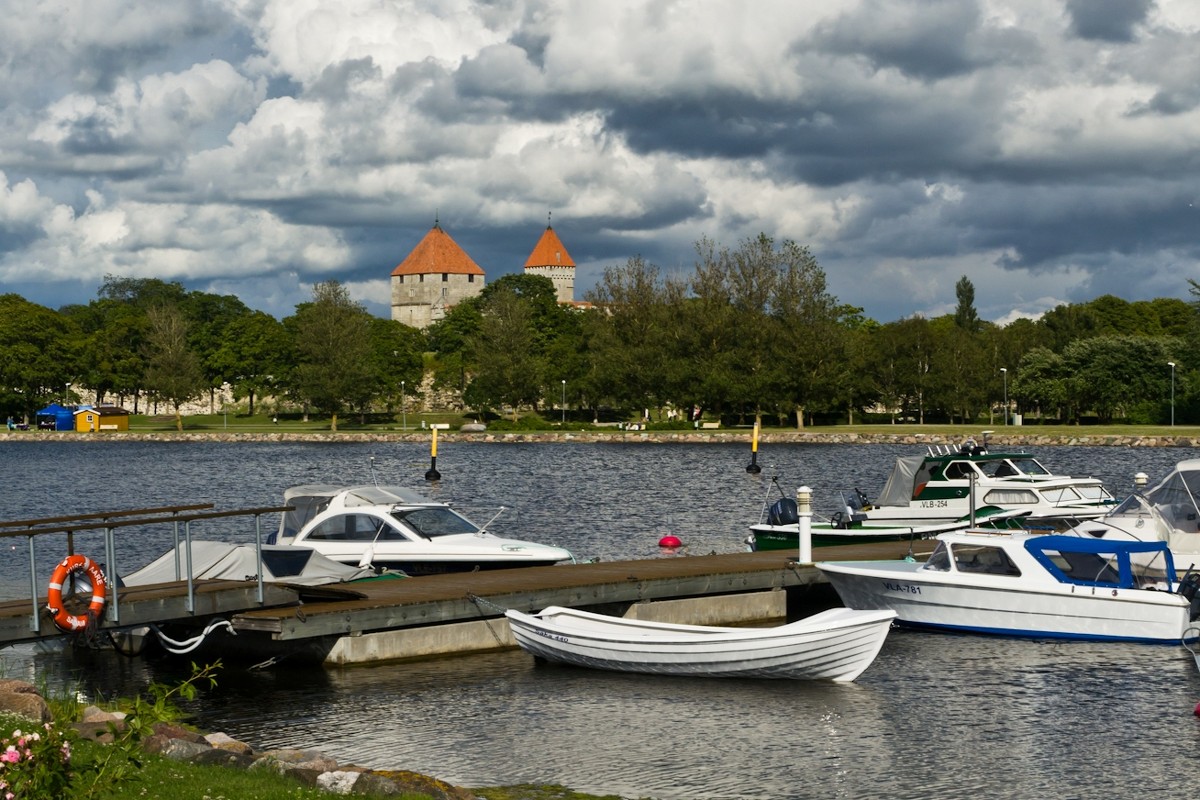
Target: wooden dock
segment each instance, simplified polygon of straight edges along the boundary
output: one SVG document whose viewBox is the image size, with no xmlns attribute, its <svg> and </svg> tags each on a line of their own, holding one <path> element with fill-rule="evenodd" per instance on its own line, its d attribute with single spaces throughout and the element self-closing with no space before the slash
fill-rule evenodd
<svg viewBox="0 0 1200 800">
<path fill-rule="evenodd" d="M 257 582 L 197 581 L 194 585 L 194 609 L 188 612 L 184 582 L 118 589 L 120 620 L 114 623 L 107 610 L 99 632 L 154 624 L 189 633 L 203 628 L 216 618 L 229 620 L 233 632 L 215 632 L 206 643 L 206 654 L 260 658 L 294 657 L 338 664 L 425 657 L 514 646 L 502 613 L 505 609 L 536 610 L 555 604 L 609 613 L 699 624 L 739 624 L 803 615 L 812 603 L 831 605 L 823 574 L 813 566 L 797 564 L 791 551 L 705 555 L 470 572 L 408 578 L 372 580 L 318 587 L 266 584 L 262 603 L 256 601 Z M 0 602 L 0 644 L 62 636 L 44 613 L 39 633 L 31 630 L 31 600 Z M 817 548 L 817 560 L 856 560 L 901 558 L 911 552 L 908 542 Z M 929 553 L 934 543 L 920 540 L 910 548 L 918 556 Z"/>
</svg>

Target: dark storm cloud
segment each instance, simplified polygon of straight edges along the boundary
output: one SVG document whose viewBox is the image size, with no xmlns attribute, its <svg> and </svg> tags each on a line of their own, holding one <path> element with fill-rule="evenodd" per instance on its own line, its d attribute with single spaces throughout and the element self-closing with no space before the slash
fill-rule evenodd
<svg viewBox="0 0 1200 800">
<path fill-rule="evenodd" d="M 730 246 L 759 233 L 812 246 L 838 296 L 882 320 L 952 308 L 954 282 L 969 273 L 994 318 L 1037 312 L 1132 276 L 1130 300 L 1200 275 L 1195 249 L 1200 158 L 1194 134 L 1200 102 L 1200 15 L 1189 2 L 857 0 L 834 4 L 759 0 L 751 4 L 704 0 L 594 3 L 345 0 L 335 6 L 270 0 L 226 0 L 175 5 L 123 0 L 30 5 L 0 0 L 8 19 L 0 118 L 0 279 L 9 285 L 37 263 L 49 297 L 65 286 L 97 285 L 105 272 L 158 276 L 237 292 L 254 306 L 288 314 L 314 280 L 343 279 L 379 313 L 386 313 L 388 274 L 439 218 L 493 279 L 520 269 L 552 211 L 556 229 L 579 266 L 577 296 L 607 267 L 641 254 L 666 270 L 690 270 L 693 242 L 705 236 Z"/>
<path fill-rule="evenodd" d="M 1137 27 L 1145 22 L 1149 12 L 1154 6 L 1153 0 L 1066 0 L 1065 9 L 1069 18 L 1071 31 L 1079 38 L 1112 42 L 1130 42 L 1135 38 Z"/>
</svg>

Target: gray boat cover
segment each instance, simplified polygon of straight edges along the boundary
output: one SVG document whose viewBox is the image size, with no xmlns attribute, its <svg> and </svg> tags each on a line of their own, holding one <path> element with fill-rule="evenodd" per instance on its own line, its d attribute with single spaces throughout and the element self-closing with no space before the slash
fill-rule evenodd
<svg viewBox="0 0 1200 800">
<path fill-rule="evenodd" d="M 876 506 L 898 506 L 907 507 L 912 499 L 915 482 L 925 460 L 924 456 L 912 456 L 898 457 L 894 465 L 886 483 L 875 503 Z"/>
<path fill-rule="evenodd" d="M 277 545 L 263 545 L 263 581 L 313 586 L 350 581 L 375 575 L 371 568 L 360 568 L 334 561 L 309 548 Z M 257 559 L 254 545 L 207 541 L 193 541 L 191 559 L 193 579 L 255 580 L 257 575 Z M 171 582 L 177 580 L 176 564 L 180 565 L 178 575 L 185 575 L 187 562 L 185 545 L 181 544 L 140 569 L 122 578 L 118 585 L 129 586 Z"/>
</svg>

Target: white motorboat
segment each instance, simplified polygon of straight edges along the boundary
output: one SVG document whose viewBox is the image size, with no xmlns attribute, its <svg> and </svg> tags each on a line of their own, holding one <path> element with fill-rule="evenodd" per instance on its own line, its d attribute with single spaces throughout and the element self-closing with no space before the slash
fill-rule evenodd
<svg viewBox="0 0 1200 800">
<path fill-rule="evenodd" d="M 1098 540 L 1068 535 L 970 531 L 939 534 L 937 547 L 924 564 L 912 560 L 817 563 L 847 607 L 894 610 L 900 624 L 957 631 L 1015 636 L 1165 643 L 1175 643 L 1200 637 L 1200 628 L 1192 627 L 1200 607 L 1200 574 L 1191 574 L 1177 583 L 1171 556 L 1164 543 Z M 1145 577 L 1133 562 L 1134 554 L 1155 553 L 1165 566 L 1162 580 Z"/>
<path fill-rule="evenodd" d="M 756 678 L 822 679 L 840 682 L 854 681 L 872 662 L 882 646 L 895 615 L 892 611 L 856 611 L 845 608 L 830 609 L 790 624 L 766 628 L 744 628 L 683 625 L 622 618 L 551 606 L 534 615 L 514 610 L 505 611 L 513 634 L 520 646 L 532 655 L 549 661 L 615 671 L 683 676 Z"/>
<path fill-rule="evenodd" d="M 556 564 L 573 558 L 565 548 L 496 536 L 444 504 L 402 487 L 369 485 L 356 486 L 304 485 L 285 490 L 284 504 L 294 509 L 283 514 L 278 532 L 269 543 L 307 547 L 341 563 L 401 571 L 409 575 Z"/>
<path fill-rule="evenodd" d="M 1200 459 L 1191 459 L 1178 462 L 1174 469 L 1149 491 L 1143 491 L 1146 479 L 1144 474 L 1139 474 L 1135 482 L 1139 488 L 1103 517 L 1078 524 L 1068 532 L 1090 538 L 1116 540 L 1165 542 L 1179 568 L 1200 568 Z"/>
<path fill-rule="evenodd" d="M 1028 453 L 991 451 L 988 446 L 989 431 L 984 431 L 982 446 L 970 439 L 957 447 L 946 445 L 930 445 L 925 455 L 904 456 L 896 459 L 885 485 L 874 502 L 856 487 L 846 502 L 846 509 L 834 516 L 874 524 L 910 525 L 944 523 L 967 517 L 973 506 L 980 508 L 991 506 L 1026 512 L 1031 524 L 1039 523 L 1048 527 L 1063 528 L 1082 520 L 1098 518 L 1114 507 L 1117 501 L 1100 479 L 1074 477 L 1053 473 Z"/>
</svg>

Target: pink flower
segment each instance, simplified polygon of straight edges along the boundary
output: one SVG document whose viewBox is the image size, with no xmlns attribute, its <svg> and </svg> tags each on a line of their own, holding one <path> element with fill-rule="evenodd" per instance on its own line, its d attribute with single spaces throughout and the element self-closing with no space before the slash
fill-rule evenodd
<svg viewBox="0 0 1200 800">
<path fill-rule="evenodd" d="M 10 745 L 3 754 L 0 754 L 0 762 L 7 763 L 17 763 L 20 759 L 20 754 L 14 747 Z"/>
</svg>

